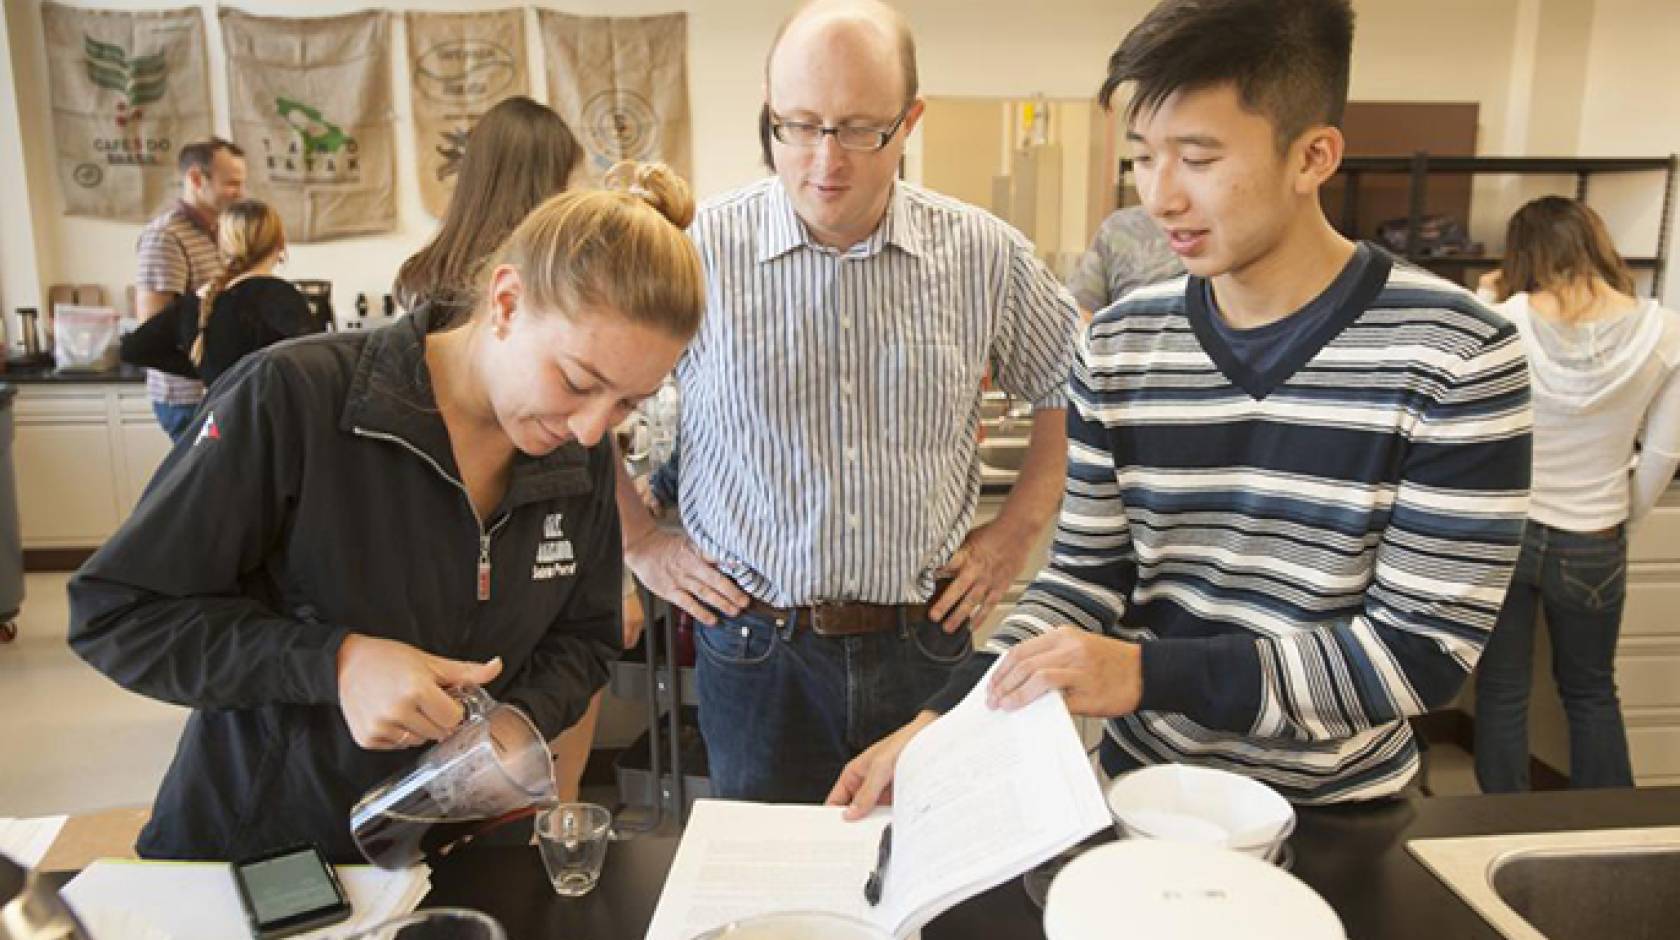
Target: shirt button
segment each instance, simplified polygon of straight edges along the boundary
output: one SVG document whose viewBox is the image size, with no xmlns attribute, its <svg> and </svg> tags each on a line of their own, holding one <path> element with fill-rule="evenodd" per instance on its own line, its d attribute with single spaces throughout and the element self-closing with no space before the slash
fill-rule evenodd
<svg viewBox="0 0 1680 940">
<path fill-rule="evenodd" d="M 849 446 L 845 449 L 846 459 L 850 462 L 857 462 L 857 450 L 855 447 Z"/>
<path fill-rule="evenodd" d="M 843 329 L 851 329 L 851 319 L 848 317 L 843 317 L 841 320 L 841 325 Z"/>
<path fill-rule="evenodd" d="M 843 379 L 840 384 L 841 390 L 845 393 L 849 394 L 851 390 L 852 384 L 849 379 Z"/>
<path fill-rule="evenodd" d="M 859 524 L 859 517 L 855 514 L 848 514 L 848 525 L 852 528 L 857 528 Z"/>
</svg>

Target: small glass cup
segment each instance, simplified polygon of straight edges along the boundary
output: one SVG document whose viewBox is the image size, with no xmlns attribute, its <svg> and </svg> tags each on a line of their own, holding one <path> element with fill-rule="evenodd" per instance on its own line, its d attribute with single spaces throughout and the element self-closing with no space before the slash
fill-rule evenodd
<svg viewBox="0 0 1680 940">
<path fill-rule="evenodd" d="M 419 910 L 364 930 L 343 940 L 507 940 L 507 935 L 498 922 L 481 912 L 464 908 L 437 908 Z"/>
<path fill-rule="evenodd" d="M 535 827 L 542 858 L 555 892 L 564 897 L 580 897 L 592 891 L 599 879 L 611 834 L 612 814 L 605 807 L 588 803 L 563 803 L 542 812 L 536 818 Z"/>
</svg>

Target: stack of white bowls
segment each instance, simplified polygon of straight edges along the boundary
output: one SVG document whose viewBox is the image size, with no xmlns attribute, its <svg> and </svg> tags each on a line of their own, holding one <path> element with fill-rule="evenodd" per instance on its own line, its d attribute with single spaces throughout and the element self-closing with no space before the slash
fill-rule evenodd
<svg viewBox="0 0 1680 940">
<path fill-rule="evenodd" d="M 1180 765 L 1157 765 L 1128 773 L 1112 782 L 1105 796 L 1121 838 L 1161 840 L 1226 848 L 1276 864 L 1297 820 L 1293 809 L 1278 793 L 1266 785 L 1243 776 L 1220 770 Z"/>
</svg>

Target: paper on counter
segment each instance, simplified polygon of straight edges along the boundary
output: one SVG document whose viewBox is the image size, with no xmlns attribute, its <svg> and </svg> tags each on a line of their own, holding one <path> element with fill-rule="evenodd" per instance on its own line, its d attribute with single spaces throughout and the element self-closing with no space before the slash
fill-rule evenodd
<svg viewBox="0 0 1680 940">
<path fill-rule="evenodd" d="M 1111 824 L 1101 791 L 1061 695 L 1051 693 L 1011 713 L 988 708 L 984 679 L 956 708 L 924 728 L 900 754 L 894 785 L 894 805 L 860 821 L 846 822 L 840 807 L 699 800 L 695 803 L 647 934 L 647 940 L 678 940 L 752 914 L 814 910 L 859 919 L 896 938 L 912 937 L 929 919 L 968 898 L 1030 869 Z M 863 885 L 876 863 L 879 834 L 890 816 L 893 829 L 892 853 L 880 905 L 871 907 L 863 898 Z"/>
<path fill-rule="evenodd" d="M 227 863 L 213 863 L 101 859 L 66 884 L 61 894 L 84 921 L 127 920 L 146 926 L 146 932 L 133 935 L 100 936 L 100 940 L 151 940 L 161 934 L 173 940 L 221 940 L 250 932 Z M 340 936 L 412 912 L 430 889 L 429 868 L 423 865 L 395 872 L 359 865 L 335 867 L 353 910 L 350 920 L 299 936 L 307 939 Z"/>
<path fill-rule="evenodd" d="M 68 819 L 65 815 L 27 818 L 0 817 L 0 851 L 24 867 L 33 869 L 38 867 Z"/>
</svg>

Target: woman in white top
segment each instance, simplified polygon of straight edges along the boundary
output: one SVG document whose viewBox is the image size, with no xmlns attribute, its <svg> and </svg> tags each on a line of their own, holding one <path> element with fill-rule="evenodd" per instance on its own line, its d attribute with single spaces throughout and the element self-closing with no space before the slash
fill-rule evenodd
<svg viewBox="0 0 1680 940">
<path fill-rule="evenodd" d="M 1553 673 L 1569 724 L 1571 786 L 1581 787 L 1632 786 L 1632 773 L 1612 669 L 1626 589 L 1627 526 L 1648 512 L 1667 487 L 1680 463 L 1680 315 L 1634 296 L 1634 281 L 1596 213 L 1576 200 L 1547 196 L 1524 205 L 1509 222 L 1504 265 L 1481 281 L 1482 292 L 1522 332 L 1530 364 L 1534 412 L 1532 500 L 1521 555 L 1502 611 L 1479 664 L 1476 685 L 1476 772 L 1484 793 L 1528 789 L 1527 715 L 1536 615 L 1543 608 L 1553 647 Z"/>
</svg>

